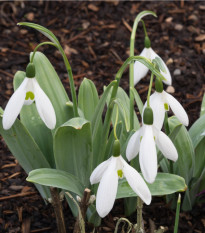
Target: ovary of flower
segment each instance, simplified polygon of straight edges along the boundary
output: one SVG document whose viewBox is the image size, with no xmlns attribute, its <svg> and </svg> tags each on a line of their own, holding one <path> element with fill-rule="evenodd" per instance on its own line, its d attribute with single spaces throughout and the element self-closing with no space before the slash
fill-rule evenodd
<svg viewBox="0 0 205 233">
<path fill-rule="evenodd" d="M 167 66 L 160 57 L 160 56 L 155 53 L 151 47 L 149 48 L 144 48 L 140 55 L 141 56 L 146 58 L 150 60 L 152 60 L 158 57 L 160 58 L 166 71 L 166 73 L 161 71 L 160 72 L 165 78 L 167 80 L 163 80 L 164 83 L 168 85 L 171 85 L 172 83 L 172 79 L 169 70 Z M 134 64 L 134 85 L 135 85 L 144 77 L 145 77 L 149 70 L 146 66 L 141 63 L 137 61 Z"/>
<path fill-rule="evenodd" d="M 23 105 L 29 105 L 33 103 L 35 101 L 38 112 L 41 118 L 46 125 L 49 129 L 54 129 L 56 124 L 56 117 L 54 109 L 49 99 L 42 89 L 40 87 L 36 79 L 37 78 L 28 78 L 26 77 L 18 88 L 11 97 L 5 109 L 3 116 L 3 128 L 6 130 L 10 129 L 20 112 Z"/>
<path fill-rule="evenodd" d="M 129 161 L 136 157 L 139 152 L 139 157 L 140 167 L 143 175 L 145 179 L 148 183 L 153 183 L 155 180 L 157 173 L 157 158 L 156 145 L 165 157 L 171 160 L 176 161 L 178 157 L 178 154 L 176 149 L 174 145 L 167 135 L 161 131 L 157 130 L 158 129 L 153 126 L 155 125 L 149 125 L 143 124 L 143 126 L 130 137 L 126 151 L 126 156 Z"/>
<path fill-rule="evenodd" d="M 123 178 L 123 175 L 127 180 L 127 181 L 135 193 L 148 205 L 151 201 L 151 194 L 145 182 L 141 176 L 136 170 L 126 163 L 126 161 L 120 156 L 116 157 L 112 156 L 111 158 L 105 161 L 96 167 L 92 173 L 90 179 L 91 184 L 94 184 L 100 182 L 97 192 L 96 199 L 96 208 L 98 213 L 101 217 L 105 217 L 109 213 L 113 207 L 117 192 L 118 182 L 118 178 Z"/>
<path fill-rule="evenodd" d="M 179 120 L 183 125 L 188 126 L 189 122 L 189 120 L 187 114 L 181 104 L 171 95 L 164 91 L 160 93 L 156 91 L 150 97 L 150 107 L 153 109 L 154 121 L 153 125 L 160 130 L 161 130 L 164 120 L 165 115 L 165 111 L 169 111 L 169 105 L 173 112 Z"/>
</svg>

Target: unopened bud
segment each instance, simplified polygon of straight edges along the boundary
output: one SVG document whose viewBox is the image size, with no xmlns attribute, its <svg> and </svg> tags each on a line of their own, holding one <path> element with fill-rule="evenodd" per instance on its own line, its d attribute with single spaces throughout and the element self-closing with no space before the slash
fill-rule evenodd
<svg viewBox="0 0 205 233">
<path fill-rule="evenodd" d="M 144 124 L 148 125 L 152 125 L 153 123 L 153 112 L 151 108 L 152 107 L 146 107 L 143 114 L 143 120 Z"/>
</svg>

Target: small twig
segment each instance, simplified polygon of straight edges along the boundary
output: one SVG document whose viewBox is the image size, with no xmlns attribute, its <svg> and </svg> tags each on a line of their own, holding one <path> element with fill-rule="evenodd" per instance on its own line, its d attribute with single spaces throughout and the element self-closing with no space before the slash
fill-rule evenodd
<svg viewBox="0 0 205 233">
<path fill-rule="evenodd" d="M 2 201 L 14 198 L 19 197 L 24 197 L 25 196 L 37 194 L 37 192 L 24 192 L 26 193 L 21 193 L 13 195 L 2 197 L 0 197 L 0 201 Z"/>
<path fill-rule="evenodd" d="M 84 190 L 84 194 L 82 200 L 81 200 L 79 205 L 81 214 L 84 221 L 85 223 L 86 212 L 88 207 L 90 203 L 89 204 L 91 194 L 91 190 L 87 188 Z M 78 214 L 77 221 L 76 219 L 74 230 L 73 232 L 76 233 L 82 232 L 79 230 L 81 229 L 80 224 L 80 214 Z"/>
<path fill-rule="evenodd" d="M 65 223 L 64 218 L 62 206 L 62 204 L 60 200 L 59 195 L 57 188 L 51 187 L 50 188 L 52 200 L 52 202 L 51 202 L 53 206 L 56 218 L 57 225 L 58 231 L 60 233 L 66 233 Z"/>
</svg>

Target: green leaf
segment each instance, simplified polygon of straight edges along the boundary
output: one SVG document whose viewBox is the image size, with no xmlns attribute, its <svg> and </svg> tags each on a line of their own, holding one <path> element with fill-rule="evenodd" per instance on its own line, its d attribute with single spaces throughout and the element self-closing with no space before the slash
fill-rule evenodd
<svg viewBox="0 0 205 233">
<path fill-rule="evenodd" d="M 45 126 L 44 122 L 41 119 L 38 113 L 34 102 L 33 104 L 29 105 L 24 105 L 21 111 L 20 116 L 21 121 L 27 129 L 32 136 L 35 141 L 36 142 L 43 153 L 43 154 L 49 163 L 51 167 L 54 167 L 55 161 L 54 162 L 53 147 L 53 140 L 51 130 Z M 21 71 L 17 71 L 14 77 L 14 89 L 16 90 L 20 85 L 26 76 L 25 72 Z"/>
<path fill-rule="evenodd" d="M 90 122 L 82 118 L 76 117 L 78 118 L 73 118 L 58 128 L 55 134 L 54 139 L 54 153 L 56 164 L 57 169 L 65 171 L 76 176 L 86 187 L 90 186 L 89 178 L 92 170 L 92 163 L 93 159 L 92 150 L 92 142 L 91 127 Z"/>
<path fill-rule="evenodd" d="M 49 168 L 50 166 L 38 146 L 35 142 L 32 137 L 27 130 L 19 120 L 17 118 L 16 120 L 12 127 L 8 130 L 4 130 L 2 126 L 2 115 L 0 118 L 0 132 L 6 143 L 8 147 L 11 152 L 15 157 L 26 172 L 27 173 L 34 169 L 41 168 L 45 168 L 45 167 Z M 43 198 L 47 198 L 50 197 L 50 192 L 47 188 L 37 185 L 37 188 L 41 194 Z"/>
<path fill-rule="evenodd" d="M 26 22 L 21 22 L 19 23 L 18 24 L 18 25 L 23 26 L 27 26 L 32 28 L 35 29 L 40 32 L 50 40 L 58 46 L 60 45 L 60 44 L 57 38 L 56 37 L 51 31 L 44 27 L 40 25 L 32 23 Z"/>
<path fill-rule="evenodd" d="M 177 192 L 184 192 L 186 189 L 187 188 L 184 180 L 182 177 L 176 175 L 164 173 L 158 173 L 156 178 L 155 182 L 151 184 L 147 184 L 152 196 L 159 196 L 171 194 Z M 132 189 L 127 182 L 125 178 L 120 180 L 119 180 L 117 196 L 116 198 L 134 197 L 138 196 L 137 195 Z"/>
<path fill-rule="evenodd" d="M 200 117 L 204 115 L 205 113 L 205 92 L 204 94 L 202 102 L 201 107 Z"/>
<path fill-rule="evenodd" d="M 159 57 L 155 57 L 152 61 L 152 63 L 156 63 L 160 70 L 166 74 L 167 73 L 165 67 L 161 58 Z"/>
<path fill-rule="evenodd" d="M 205 136 L 200 142 L 195 149 L 195 165 L 194 176 L 195 178 L 199 178 L 200 177 L 202 173 L 205 168 Z"/>
<path fill-rule="evenodd" d="M 202 115 L 192 126 L 189 131 L 190 136 L 192 140 L 194 148 L 198 147 L 197 146 L 200 142 L 205 136 L 205 115 Z"/>
<path fill-rule="evenodd" d="M 141 115 L 142 117 L 143 109 L 143 103 L 136 89 L 135 88 L 131 88 L 131 90 L 134 96 L 134 98 L 136 102 L 138 108 Z"/>
<path fill-rule="evenodd" d="M 39 184 L 41 185 L 54 187 L 73 192 L 81 197 L 85 188 L 78 178 L 67 172 L 60 170 L 48 168 L 40 168 L 42 169 L 37 169 L 30 172 L 26 180 L 30 182 Z"/>
<path fill-rule="evenodd" d="M 174 170 L 173 173 L 182 176 L 185 180 L 188 185 L 190 180 L 193 176 L 193 173 L 195 165 L 195 161 L 194 158 L 195 156 L 192 141 L 187 130 L 184 126 L 182 126 L 174 141 L 173 142 L 177 150 L 178 154 L 178 159 L 173 165 Z M 177 124 L 180 124 L 179 120 L 175 117 L 171 117 L 168 121 L 170 130 L 172 131 Z"/>
<path fill-rule="evenodd" d="M 78 104 L 79 108 L 83 111 L 84 115 L 87 120 L 91 121 L 97 105 L 99 101 L 98 94 L 98 93 L 94 84 L 91 80 L 89 80 L 86 78 L 85 77 L 83 81 L 81 84 L 79 89 L 78 100 Z"/>
</svg>

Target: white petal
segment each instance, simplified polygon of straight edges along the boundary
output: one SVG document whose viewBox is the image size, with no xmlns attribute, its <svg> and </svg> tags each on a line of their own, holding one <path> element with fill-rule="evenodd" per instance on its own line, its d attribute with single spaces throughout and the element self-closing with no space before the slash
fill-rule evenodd
<svg viewBox="0 0 205 233">
<path fill-rule="evenodd" d="M 134 64 L 134 85 L 135 85 L 144 77 L 145 77 L 148 72 L 149 69 L 143 64 L 140 62 L 136 61 Z M 147 48 L 144 48 L 140 55 L 140 56 L 145 57 L 148 59 L 150 59 L 149 54 L 149 52 Z"/>
<path fill-rule="evenodd" d="M 139 159 L 141 170 L 146 181 L 150 183 L 153 183 L 156 177 L 157 173 L 157 156 L 156 149 L 153 132 L 152 127 L 151 125 L 144 125 L 145 129 L 144 130 L 144 134 L 143 136 L 140 144 Z"/>
<path fill-rule="evenodd" d="M 56 117 L 54 109 L 52 105 L 52 104 L 47 96 L 40 87 L 36 79 L 32 80 L 34 81 L 35 99 L 37 109 L 40 116 L 43 121 L 49 129 L 54 129 L 56 124 Z"/>
<path fill-rule="evenodd" d="M 161 93 L 156 92 L 154 93 L 150 96 L 150 107 L 151 107 L 153 111 L 154 119 L 153 125 L 158 129 L 161 130 L 163 125 L 165 115 L 165 111 L 164 106 L 163 97 Z"/>
<path fill-rule="evenodd" d="M 174 145 L 170 139 L 166 134 L 161 131 L 160 130 L 156 136 L 156 143 L 159 149 L 165 157 L 169 159 L 174 161 L 175 162 L 178 158 L 178 154 L 176 149 Z"/>
<path fill-rule="evenodd" d="M 166 78 L 166 82 L 164 79 L 163 81 L 165 84 L 170 85 L 172 84 L 172 80 L 171 75 L 167 66 L 159 55 L 155 53 L 153 49 L 151 48 L 150 47 L 151 51 L 151 59 L 152 61 L 155 57 L 159 57 L 161 60 L 163 64 L 166 71 L 166 73 L 165 73 L 161 71 L 159 72 Z"/>
<path fill-rule="evenodd" d="M 111 210 L 113 207 L 116 196 L 118 183 L 118 177 L 116 169 L 116 163 L 118 158 L 112 157 L 112 158 L 109 165 L 107 169 L 103 175 L 99 185 L 96 197 L 96 208 L 98 213 L 102 218 L 106 216 Z"/>
<path fill-rule="evenodd" d="M 26 77 L 19 87 L 14 93 L 9 100 L 9 102 L 8 102 L 3 115 L 3 122 L 2 120 L 3 128 L 6 130 L 8 130 L 13 124 L 19 114 L 24 103 L 24 102 L 26 95 L 26 87 L 29 79 L 27 78 Z"/>
<path fill-rule="evenodd" d="M 150 204 L 151 200 L 151 195 L 150 191 L 145 182 L 141 176 L 134 168 L 127 164 L 123 158 L 122 157 L 122 162 L 124 167 L 123 168 L 123 173 L 128 182 L 130 186 L 137 195 L 148 205 Z"/>
<path fill-rule="evenodd" d="M 95 168 L 90 177 L 90 180 L 91 184 L 95 184 L 99 182 L 100 182 L 101 178 L 102 178 L 103 174 L 108 167 L 110 160 L 111 159 L 109 159 L 105 161 L 100 164 Z"/>
<path fill-rule="evenodd" d="M 126 151 L 126 156 L 129 161 L 133 159 L 135 157 L 136 157 L 139 152 L 140 142 L 141 131 L 140 129 L 136 131 L 131 137 L 128 143 Z"/>
<path fill-rule="evenodd" d="M 166 97 L 167 101 L 171 108 L 173 112 L 179 120 L 183 125 L 188 126 L 189 122 L 189 120 L 187 114 L 181 104 L 171 95 L 165 92 L 166 93 Z"/>
</svg>

